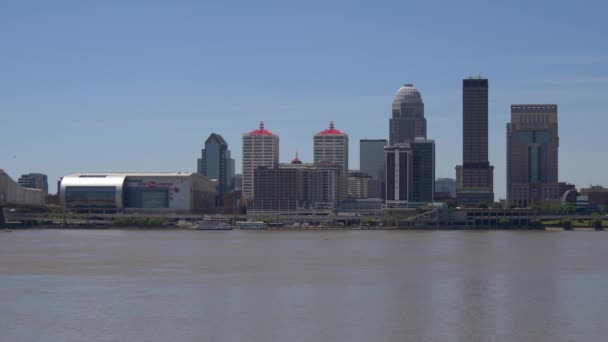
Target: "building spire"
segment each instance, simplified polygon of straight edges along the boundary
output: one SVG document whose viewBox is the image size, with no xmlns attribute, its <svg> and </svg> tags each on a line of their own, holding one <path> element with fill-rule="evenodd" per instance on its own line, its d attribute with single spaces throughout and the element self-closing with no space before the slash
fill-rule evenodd
<svg viewBox="0 0 608 342">
<path fill-rule="evenodd" d="M 333 121 L 330 121 L 329 129 L 332 130 L 334 129 L 334 125 Z"/>
<path fill-rule="evenodd" d="M 295 158 L 292 160 L 292 164 L 302 164 L 302 163 L 299 159 L 298 155 L 298 151 L 296 150 L 295 154 Z"/>
<path fill-rule="evenodd" d="M 263 131 L 264 129 L 264 125 L 263 121 L 260 121 L 259 127 L 260 131 Z"/>
</svg>

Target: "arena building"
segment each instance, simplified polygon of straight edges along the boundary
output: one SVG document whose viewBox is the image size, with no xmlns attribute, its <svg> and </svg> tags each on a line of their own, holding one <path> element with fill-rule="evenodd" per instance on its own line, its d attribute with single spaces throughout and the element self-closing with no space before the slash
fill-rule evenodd
<svg viewBox="0 0 608 342">
<path fill-rule="evenodd" d="M 60 182 L 60 201 L 64 211 L 75 212 L 120 213 L 203 213 L 212 211 L 215 207 L 216 186 L 214 182 L 205 176 L 195 173 L 77 173 L 64 176 Z"/>
</svg>

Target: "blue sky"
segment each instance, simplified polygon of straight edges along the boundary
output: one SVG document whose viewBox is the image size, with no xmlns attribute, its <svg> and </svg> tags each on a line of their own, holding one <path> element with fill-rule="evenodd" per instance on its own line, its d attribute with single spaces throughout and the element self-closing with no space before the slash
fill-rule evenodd
<svg viewBox="0 0 608 342">
<path fill-rule="evenodd" d="M 52 192 L 60 176 L 81 171 L 195 171 L 202 144 L 211 132 L 219 133 L 227 140 L 240 170 L 241 134 L 253 130 L 262 119 L 268 129 L 280 136 L 281 161 L 290 161 L 297 149 L 303 161 L 312 158 L 312 135 L 326 128 L 330 120 L 350 136 L 350 168 L 359 168 L 359 140 L 363 138 L 387 138 L 392 96 L 402 83 L 413 83 L 423 95 L 429 137 L 437 142 L 437 177 L 454 177 L 454 167 L 462 159 L 462 121 L 461 79 L 479 73 L 490 80 L 490 159 L 495 168 L 495 191 L 499 197 L 505 197 L 505 130 L 511 103 L 555 103 L 559 105 L 560 143 L 560 179 L 581 186 L 592 184 L 608 185 L 606 143 L 608 80 L 608 7 L 603 1 L 458 1 L 330 2 L 326 1 L 226 2 L 180 1 L 4 1 L 0 3 L 0 167 L 16 178 L 24 172 L 47 172 Z"/>
</svg>

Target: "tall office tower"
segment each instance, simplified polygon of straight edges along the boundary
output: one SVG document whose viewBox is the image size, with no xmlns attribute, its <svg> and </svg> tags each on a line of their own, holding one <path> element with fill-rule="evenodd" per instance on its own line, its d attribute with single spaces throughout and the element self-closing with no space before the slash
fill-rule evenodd
<svg viewBox="0 0 608 342">
<path fill-rule="evenodd" d="M 511 122 L 507 124 L 506 134 L 507 138 L 507 201 L 519 207 L 526 207 L 537 202 L 555 202 L 559 200 L 558 168 L 558 149 L 559 145 L 558 128 L 557 105 L 552 104 L 511 105 Z"/>
<path fill-rule="evenodd" d="M 409 144 L 398 144 L 388 146 L 384 148 L 385 153 L 386 165 L 385 203 L 389 207 L 406 207 L 409 202 L 412 201 L 413 187 L 413 155 L 412 150 Z"/>
<path fill-rule="evenodd" d="M 348 135 L 334 128 L 333 122 L 330 122 L 329 128 L 314 135 L 313 139 L 314 145 L 313 151 L 314 155 L 314 163 L 325 162 L 330 162 L 339 165 L 343 168 L 344 172 L 348 172 Z"/>
<path fill-rule="evenodd" d="M 19 184 L 23 187 L 42 190 L 46 194 L 48 194 L 48 180 L 47 175 L 39 173 L 28 173 L 30 174 L 25 174 L 21 176 L 18 180 L 18 184 Z"/>
<path fill-rule="evenodd" d="M 385 198 L 387 206 L 392 207 L 405 207 L 412 203 L 430 202 L 434 202 L 435 182 L 435 144 L 433 140 L 428 140 L 420 138 L 408 143 L 402 144 L 398 144 L 385 147 L 386 163 L 386 175 Z"/>
<path fill-rule="evenodd" d="M 493 183 L 493 166 L 489 165 L 488 152 L 488 80 L 479 78 L 469 78 L 463 80 L 463 164 L 456 168 L 458 184 L 457 189 L 457 198 L 458 202 L 465 205 L 474 206 L 484 203 L 490 203 L 494 202 Z"/>
<path fill-rule="evenodd" d="M 401 143 L 406 143 L 418 137 L 422 137 L 426 139 L 427 135 L 426 124 L 426 120 L 424 117 L 424 105 L 419 91 L 410 84 L 404 84 L 397 92 L 394 97 L 392 105 L 392 116 L 389 122 L 389 141 L 390 145 Z"/>
<path fill-rule="evenodd" d="M 243 172 L 243 193 L 249 197 L 254 197 L 254 176 L 255 170 L 259 167 L 265 167 L 274 168 L 278 167 L 279 161 L 279 137 L 265 129 L 262 121 L 258 130 L 243 134 L 242 164 Z"/>
<path fill-rule="evenodd" d="M 412 202 L 434 202 L 435 184 L 435 144 L 434 140 L 427 140 L 420 137 L 409 143 L 412 152 L 413 160 L 413 183 Z"/>
<path fill-rule="evenodd" d="M 201 152 L 201 158 L 198 159 L 198 173 L 206 176 L 209 178 L 218 180 L 218 190 L 219 198 L 222 198 L 223 193 L 230 192 L 232 185 L 232 178 L 234 174 L 234 160 L 230 156 L 230 151 L 226 142 L 219 134 L 212 133 L 205 142 L 205 147 Z"/>
<path fill-rule="evenodd" d="M 388 145 L 387 139 L 360 139 L 360 171 L 369 175 L 378 185 L 379 189 L 375 190 L 379 193 L 379 198 L 384 198 L 385 168 L 385 164 L 384 147 Z"/>
</svg>

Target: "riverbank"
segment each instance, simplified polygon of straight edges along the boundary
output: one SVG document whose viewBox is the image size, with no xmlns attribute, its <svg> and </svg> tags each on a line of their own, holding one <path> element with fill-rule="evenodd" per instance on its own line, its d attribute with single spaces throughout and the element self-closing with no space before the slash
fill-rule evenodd
<svg viewBox="0 0 608 342">
<path fill-rule="evenodd" d="M 200 230 L 203 231 L 225 231 L 236 230 L 259 231 L 341 231 L 352 230 L 359 231 L 363 230 L 368 231 L 393 231 L 397 230 L 404 231 L 461 231 L 465 230 L 470 231 L 546 231 L 550 232 L 565 231 L 604 231 L 604 229 L 599 229 L 584 227 L 574 227 L 570 229 L 566 229 L 562 227 L 525 227 L 521 226 L 507 227 L 485 226 L 434 226 L 417 226 L 407 227 L 385 226 L 353 227 L 348 226 L 298 227 L 270 227 L 259 229 L 241 229 L 219 230 Z M 5 230 L 34 230 L 38 229 L 65 230 L 124 230 L 141 231 L 145 230 L 156 231 L 192 231 L 197 230 L 190 227 L 168 226 L 133 226 L 111 225 L 95 225 L 45 226 L 36 226 L 8 225 L 2 228 Z"/>
</svg>

